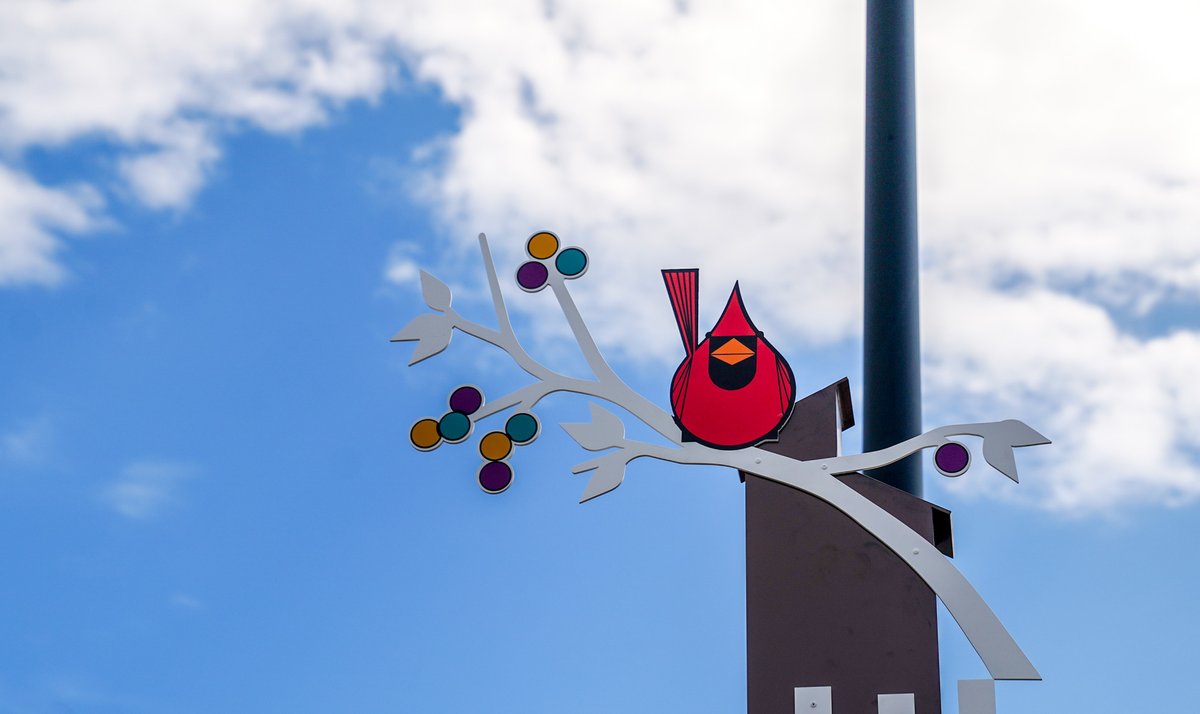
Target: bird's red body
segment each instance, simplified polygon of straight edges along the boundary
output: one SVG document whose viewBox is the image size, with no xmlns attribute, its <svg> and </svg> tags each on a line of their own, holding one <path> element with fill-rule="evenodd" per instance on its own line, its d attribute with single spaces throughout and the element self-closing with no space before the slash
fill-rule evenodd
<svg viewBox="0 0 1200 714">
<path fill-rule="evenodd" d="M 781 428 L 791 414 L 795 393 L 795 380 L 790 366 L 775 350 L 751 321 L 743 305 L 739 288 L 736 283 L 719 321 L 702 341 L 698 341 L 698 270 L 662 270 L 687 355 L 676 371 L 671 386 L 671 404 L 684 441 L 695 441 L 720 449 L 737 449 L 776 439 Z"/>
</svg>

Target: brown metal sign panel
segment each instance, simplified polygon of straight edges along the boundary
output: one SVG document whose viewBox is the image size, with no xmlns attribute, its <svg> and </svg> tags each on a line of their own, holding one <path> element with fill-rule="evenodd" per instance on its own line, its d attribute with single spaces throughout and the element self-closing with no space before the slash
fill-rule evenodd
<svg viewBox="0 0 1200 714">
<path fill-rule="evenodd" d="M 941 711 L 935 595 L 902 560 L 846 515 L 811 495 L 749 474 L 746 482 L 748 714 L 795 714 L 794 688 L 831 686 L 834 710 L 840 714 L 876 714 L 878 695 L 895 692 L 913 693 L 917 714 L 936 714 Z M 801 460 L 836 456 L 841 430 L 853 423 L 847 386 L 844 379 L 799 401 L 778 442 L 762 448 Z M 943 553 L 949 545 L 948 512 L 900 490 L 858 473 L 838 478 L 935 544 L 935 512 Z"/>
</svg>

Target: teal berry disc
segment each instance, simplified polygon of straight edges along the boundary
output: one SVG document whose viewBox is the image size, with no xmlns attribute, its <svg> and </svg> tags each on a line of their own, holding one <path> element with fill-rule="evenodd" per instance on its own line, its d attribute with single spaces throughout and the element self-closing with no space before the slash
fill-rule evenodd
<svg viewBox="0 0 1200 714">
<path fill-rule="evenodd" d="M 555 260 L 555 267 L 561 274 L 568 278 L 573 278 L 578 277 L 586 271 L 588 264 L 588 259 L 586 253 L 581 249 L 572 247 L 566 249 L 559 253 Z"/>
<path fill-rule="evenodd" d="M 540 428 L 538 420 L 530 413 L 516 413 L 508 419 L 505 426 L 505 433 L 515 444 L 526 444 L 532 441 L 537 437 Z"/>
<path fill-rule="evenodd" d="M 443 416 L 438 423 L 438 432 L 447 442 L 456 443 L 465 440 L 471 432 L 471 420 L 466 414 L 456 411 L 451 411 Z"/>
</svg>

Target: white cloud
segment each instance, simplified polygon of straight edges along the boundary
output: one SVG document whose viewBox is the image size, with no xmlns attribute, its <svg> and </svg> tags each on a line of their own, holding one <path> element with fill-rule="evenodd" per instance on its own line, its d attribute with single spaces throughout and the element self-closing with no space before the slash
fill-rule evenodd
<svg viewBox="0 0 1200 714">
<path fill-rule="evenodd" d="M 95 190 L 83 185 L 57 189 L 43 187 L 31 179 L 0 164 L 0 286 L 31 284 L 54 285 L 64 280 L 64 270 L 56 258 L 61 246 L 58 235 L 87 233 L 104 225 L 99 213 L 102 202 Z"/>
<path fill-rule="evenodd" d="M 389 86 L 398 57 L 462 108 L 460 131 L 429 147 L 436 157 L 420 188 L 464 248 L 483 229 L 509 265 L 519 259 L 521 237 L 545 226 L 588 249 L 596 268 L 577 288 L 604 345 L 617 350 L 629 314 L 646 319 L 650 356 L 665 357 L 676 349 L 667 311 L 645 311 L 643 296 L 663 266 L 702 266 L 705 305 L 718 304 L 734 279 L 741 277 L 756 320 L 788 341 L 819 345 L 857 337 L 860 310 L 863 4 L 831 0 L 733 5 L 714 0 L 571 2 L 250 0 L 147 4 L 121 0 L 58 4 L 26 0 L 0 6 L 0 135 L 10 155 L 87 136 L 103 136 L 122 152 L 118 168 L 139 200 L 156 207 L 184 206 L 205 181 L 225 134 L 245 127 L 289 133 L 323 122 L 331 109 L 354 98 L 373 99 Z M 1200 336 L 1194 324 L 1161 323 L 1159 307 L 1195 309 L 1200 293 L 1200 193 L 1200 47 L 1192 38 L 1200 7 L 1186 0 L 1149 0 L 1134 11 L 1114 0 L 1079 5 L 1062 0 L 982 0 L 973 3 L 927 2 L 918 7 L 918 69 L 926 353 L 930 420 L 1024 416 L 1059 442 L 1041 455 L 1045 478 L 1030 478 L 1021 492 L 1049 507 L 1085 512 L 1132 501 L 1186 503 L 1198 490 L 1195 395 L 1189 372 Z M 0 254 L 0 275 L 47 282 L 59 277 L 56 232 L 89 229 L 90 210 L 8 168 L 0 177 L 61 206 L 55 211 L 21 212 L 28 238 L 0 240 L 23 250 Z M 414 256 L 394 252 L 384 272 L 392 282 L 411 281 Z"/>
<path fill-rule="evenodd" d="M 1053 446 L 1021 451 L 1022 488 L 1000 492 L 981 480 L 1003 481 L 992 474 L 978 473 L 956 485 L 1068 512 L 1086 513 L 1126 506 L 1188 503 L 1200 496 L 1200 468 L 1195 457 L 1200 451 L 1200 389 L 1195 380 L 1196 365 L 1200 363 L 1200 333 L 1182 331 L 1141 341 L 1121 332 L 1100 306 L 1047 289 L 1005 294 L 975 285 L 945 284 L 928 288 L 925 303 L 927 365 L 925 370 L 927 394 L 935 395 L 926 409 L 949 421 L 1021 417 L 1055 441 Z"/>
<path fill-rule="evenodd" d="M 927 416 L 931 421 L 1022 417 L 1054 437 L 1057 445 L 1022 455 L 1026 476 L 1018 498 L 1057 510 L 1084 514 L 1130 504 L 1191 502 L 1200 494 L 1199 395 L 1193 385 L 1200 334 L 1194 326 L 1148 319 L 1163 304 L 1196 308 L 1200 285 L 1200 136 L 1192 128 L 1200 107 L 1200 50 L 1182 30 L 1200 20 L 1195 4 L 1161 1 L 1138 7 L 1137 17 L 1116 2 L 1091 3 L 1083 14 L 1066 2 L 922 3 L 918 23 Z M 696 1 L 680 11 L 673 3 L 559 6 L 524 32 L 497 32 L 486 40 L 442 26 L 417 67 L 467 107 L 461 131 L 443 146 L 448 162 L 431 180 L 436 203 L 466 241 L 477 229 L 511 237 L 505 256 L 519 261 L 520 237 L 549 226 L 589 249 L 598 270 L 577 286 L 608 347 L 617 348 L 629 315 L 648 320 L 660 335 L 659 356 L 675 349 L 667 313 L 646 315 L 643 294 L 658 279 L 654 269 L 680 263 L 703 267 L 706 304 L 717 304 L 735 277 L 741 277 L 757 321 L 813 345 L 857 335 L 860 311 L 862 10 L 841 2 L 736 7 Z M 976 477 L 960 486 L 991 489 Z M 481 22 L 506 24 L 499 11 Z"/>
<path fill-rule="evenodd" d="M 83 135 L 105 135 L 123 143 L 171 143 L 172 127 L 186 116 L 216 120 L 239 120 L 273 131 L 295 130 L 322 120 L 330 103 L 376 94 L 385 87 L 389 70 L 377 57 L 384 47 L 365 24 L 366 18 L 357 7 L 345 3 L 295 0 L 288 2 L 224 0 L 148 4 L 127 0 L 96 0 L 87 4 L 15 0 L 0 8 L 0 58 L 7 70 L 0 79 L 0 125 L 4 141 L 14 146 L 65 143 Z"/>
<path fill-rule="evenodd" d="M 219 156 L 219 150 L 203 128 L 187 123 L 184 128 L 174 128 L 164 146 L 148 152 L 124 157 L 119 162 L 120 173 L 141 202 L 153 208 L 184 207 L 205 182 L 207 171 Z"/>
<path fill-rule="evenodd" d="M 53 423 L 48 417 L 42 416 L 23 422 L 18 426 L 0 435 L 0 464 L 5 462 L 26 465 L 40 464 L 49 459 L 53 441 Z"/>
<path fill-rule="evenodd" d="M 187 593 L 177 592 L 170 597 L 170 603 L 174 606 L 180 609 L 194 611 L 205 609 L 205 603 L 201 600 Z"/>
<path fill-rule="evenodd" d="M 397 285 L 417 285 L 420 268 L 413 256 L 413 243 L 398 243 L 391 248 L 385 267 L 384 275 L 387 281 Z"/>
<path fill-rule="evenodd" d="M 178 502 L 178 492 L 181 485 L 195 474 L 195 467 L 179 462 L 146 460 L 134 462 L 123 468 L 118 478 L 103 490 L 102 497 L 105 503 L 120 515 L 135 520 L 147 520 L 157 516 Z"/>
<path fill-rule="evenodd" d="M 247 126 L 273 132 L 294 132 L 324 121 L 330 109 L 352 99 L 374 99 L 389 83 L 393 66 L 382 58 L 391 51 L 391 40 L 373 33 L 362 10 L 340 2 L 211 0 L 185 3 L 142 3 L 131 0 L 97 0 L 85 3 L 38 0 L 12 0 L 0 6 L 0 157 L 19 157 L 31 147 L 58 148 L 85 137 L 102 139 L 116 152 L 117 173 L 134 199 L 156 209 L 187 207 L 220 155 L 219 138 Z M 89 231 L 98 226 L 100 200 L 94 189 L 43 186 L 12 164 L 0 162 L 0 284 L 57 283 L 66 274 L 58 258 L 62 235 Z"/>
</svg>

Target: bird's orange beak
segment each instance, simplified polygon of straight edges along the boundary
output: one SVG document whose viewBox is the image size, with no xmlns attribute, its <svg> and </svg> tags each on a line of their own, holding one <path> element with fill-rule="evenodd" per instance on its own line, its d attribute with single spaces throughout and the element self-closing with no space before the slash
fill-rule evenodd
<svg viewBox="0 0 1200 714">
<path fill-rule="evenodd" d="M 730 365 L 735 365 L 753 356 L 754 354 L 753 350 L 748 347 L 736 338 L 732 338 L 716 349 L 711 351 L 710 355 Z"/>
</svg>

